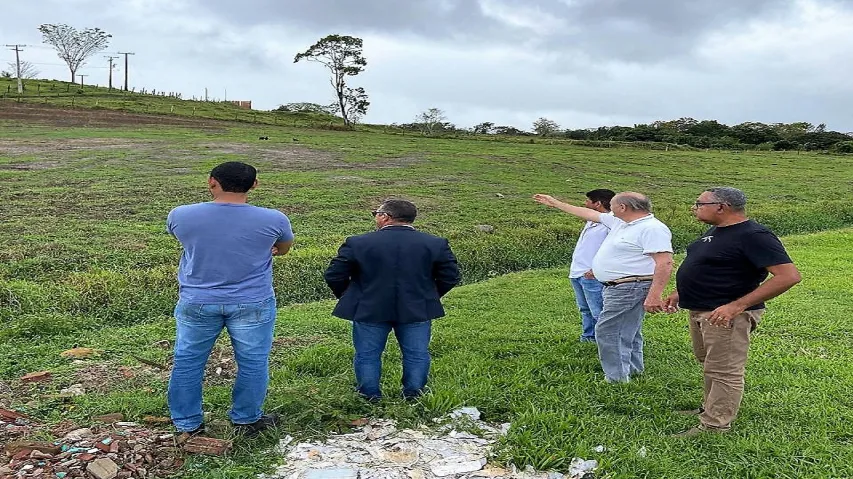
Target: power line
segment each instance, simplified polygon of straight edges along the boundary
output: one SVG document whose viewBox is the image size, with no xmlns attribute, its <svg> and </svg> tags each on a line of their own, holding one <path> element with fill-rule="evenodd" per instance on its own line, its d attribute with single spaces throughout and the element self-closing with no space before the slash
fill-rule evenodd
<svg viewBox="0 0 853 479">
<path fill-rule="evenodd" d="M 36 62 L 27 62 L 33 65 L 52 66 L 58 66 L 67 67 L 67 64 L 50 63 Z M 97 66 L 87 66 L 84 68 L 89 69 L 93 68 L 100 69 L 105 69 L 109 67 Z M 4 59 L 1 61 L 14 61 L 11 59 Z"/>
</svg>

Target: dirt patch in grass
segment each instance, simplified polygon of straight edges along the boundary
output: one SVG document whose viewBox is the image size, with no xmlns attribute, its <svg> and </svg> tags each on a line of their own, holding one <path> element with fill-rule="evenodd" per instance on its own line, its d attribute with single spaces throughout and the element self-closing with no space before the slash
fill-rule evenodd
<svg viewBox="0 0 853 479">
<path fill-rule="evenodd" d="M 39 104 L 21 103 L 9 101 L 0 101 L 0 120 L 10 120 L 16 123 L 26 123 L 65 127 L 89 126 L 108 127 L 116 127 L 150 125 L 186 126 L 209 131 L 225 131 L 225 128 L 240 124 L 227 121 L 165 115 L 131 113 L 122 111 L 92 108 L 71 108 Z"/>
<path fill-rule="evenodd" d="M 205 153 L 228 154 L 246 156 L 249 163 L 255 162 L 259 163 L 259 169 L 264 169 L 262 165 L 268 165 L 275 171 L 314 171 L 349 167 L 338 156 L 325 151 L 308 148 L 300 145 L 286 144 L 279 144 L 259 146 L 246 143 L 234 143 L 219 142 L 195 145 L 205 149 Z"/>
</svg>

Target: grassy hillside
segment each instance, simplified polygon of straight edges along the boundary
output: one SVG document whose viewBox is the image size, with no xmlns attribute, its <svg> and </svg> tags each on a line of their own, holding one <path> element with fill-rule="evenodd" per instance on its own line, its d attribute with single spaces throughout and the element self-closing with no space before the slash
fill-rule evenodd
<svg viewBox="0 0 853 479">
<path fill-rule="evenodd" d="M 534 192 L 547 192 L 579 202 L 585 191 L 600 187 L 647 192 L 655 202 L 655 213 L 672 228 L 676 247 L 681 248 L 704 229 L 690 214 L 689 206 L 703 188 L 718 184 L 734 184 L 749 192 L 751 213 L 783 235 L 853 225 L 853 217 L 846 198 L 853 196 L 853 184 L 842 179 L 853 175 L 853 158 L 813 155 L 607 150 L 547 145 L 404 137 L 378 133 L 325 131 L 250 125 L 243 127 L 214 126 L 202 130 L 160 126 L 103 129 L 39 127 L 7 124 L 0 128 L 0 204 L 2 208 L 0 263 L 0 338 L 27 338 L 39 332 L 42 322 L 59 322 L 69 329 L 150 321 L 169 315 L 176 296 L 174 273 L 180 250 L 176 241 L 164 233 L 164 217 L 175 205 L 208 200 L 205 181 L 211 168 L 221 161 L 246 160 L 260 168 L 260 185 L 250 198 L 256 204 L 280 209 L 291 216 L 297 237 L 294 253 L 276 260 L 275 280 L 281 304 L 330 298 L 321 274 L 344 237 L 372 229 L 369 211 L 390 195 L 410 198 L 420 206 L 419 228 L 448 237 L 461 262 L 466 283 L 510 272 L 534 268 L 565 267 L 582 222 L 531 201 Z M 494 226 L 494 233 L 479 232 L 478 225 Z M 270 141 L 258 141 L 259 132 L 270 136 Z"/>
<path fill-rule="evenodd" d="M 413 406 L 392 398 L 399 390 L 399 352 L 391 340 L 383 388 L 390 398 L 373 407 L 353 396 L 349 323 L 330 317 L 331 301 L 286 307 L 279 311 L 268 408 L 284 415 L 284 432 L 300 438 L 338 429 L 352 418 L 375 415 L 417 424 L 462 405 L 479 407 L 488 421 L 513 423 L 494 460 L 565 471 L 572 456 L 598 459 L 602 465 L 597 477 L 709 478 L 716 477 L 840 478 L 853 476 L 853 404 L 848 389 L 853 380 L 853 324 L 849 321 L 852 257 L 838 254 L 853 241 L 853 230 L 783 238 L 805 281 L 770 305 L 754 337 L 747 369 L 747 387 L 741 414 L 731 433 L 686 440 L 669 436 L 694 424 L 695 419 L 674 415 L 673 410 L 695 407 L 701 399 L 702 375 L 691 354 L 685 314 L 648 316 L 645 326 L 647 372 L 641 379 L 624 385 L 605 384 L 593 345 L 577 343 L 581 325 L 563 269 L 513 274 L 456 289 L 445 299 L 449 316 L 435 323 L 432 393 Z M 0 378 L 7 380 L 23 372 L 48 369 L 55 373 L 54 383 L 17 398 L 14 404 L 40 420 L 72 419 L 84 425 L 90 416 L 120 411 L 135 421 L 145 415 L 165 415 L 166 373 L 146 372 L 131 355 L 141 355 L 151 361 L 165 364 L 170 350 L 157 345 L 175 335 L 171 320 L 127 327 L 112 325 L 80 334 L 60 322 L 44 323 L 39 334 L 26 341 L 7 342 L 0 351 Z M 276 442 L 273 436 L 253 442 L 238 440 L 236 456 L 225 458 L 194 458 L 184 469 L 185 477 L 252 477 L 276 459 L 260 452 Z M 210 420 L 223 419 L 230 400 L 230 382 L 211 376 L 206 390 L 205 409 L 214 412 Z M 102 357 L 76 365 L 58 356 L 59 352 L 73 345 L 102 349 Z M 97 391 L 70 400 L 51 394 L 80 380 Z M 128 380 L 117 369 L 123 364 L 136 374 Z M 222 343 L 215 356 L 227 351 L 227 343 Z M 606 452 L 594 452 L 597 445 L 604 445 Z"/>
<path fill-rule="evenodd" d="M 200 101 L 163 96 L 162 92 L 154 94 L 149 93 L 128 92 L 118 89 L 109 89 L 105 87 L 87 86 L 52 80 L 26 80 L 26 89 L 22 95 L 17 94 L 17 81 L 13 79 L 0 79 L 0 100 L 17 101 L 63 108 L 92 108 L 123 111 L 128 113 L 167 115 L 189 118 L 244 122 L 262 124 L 309 127 L 340 128 L 343 124 L 339 118 L 330 115 L 315 113 L 291 113 L 247 110 L 226 102 Z"/>
</svg>

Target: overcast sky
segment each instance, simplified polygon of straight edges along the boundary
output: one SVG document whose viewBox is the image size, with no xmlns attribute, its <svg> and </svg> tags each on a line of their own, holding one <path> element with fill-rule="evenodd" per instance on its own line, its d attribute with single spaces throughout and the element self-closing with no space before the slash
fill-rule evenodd
<svg viewBox="0 0 853 479">
<path fill-rule="evenodd" d="M 130 86 L 182 92 L 185 98 L 204 96 L 205 86 L 215 98 L 252 100 L 256 109 L 270 109 L 289 102 L 332 103 L 333 97 L 326 70 L 318 63 L 293 63 L 293 56 L 327 34 L 336 33 L 363 37 L 367 71 L 350 80 L 352 86 L 364 86 L 371 98 L 367 123 L 406 123 L 430 107 L 442 108 L 451 122 L 466 127 L 485 121 L 527 129 L 542 115 L 568 129 L 631 124 L 688 117 L 735 124 L 747 121 L 827 123 L 829 130 L 853 131 L 853 0 L 110 0 L 32 0 L 28 2 L 5 2 L 0 12 L 0 44 L 27 44 L 21 58 L 36 63 L 43 76 L 66 80 L 70 75 L 52 50 L 42 45 L 38 25 L 63 22 L 78 28 L 99 27 L 113 35 L 109 52 L 130 51 Z M 107 84 L 107 61 L 101 53 L 81 69 L 87 83 Z M 0 70 L 15 54 L 2 49 Z"/>
</svg>

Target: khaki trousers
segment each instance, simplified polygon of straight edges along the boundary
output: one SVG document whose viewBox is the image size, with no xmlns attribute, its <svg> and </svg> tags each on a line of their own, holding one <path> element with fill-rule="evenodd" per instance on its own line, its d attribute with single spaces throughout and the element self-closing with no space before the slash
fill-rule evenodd
<svg viewBox="0 0 853 479">
<path fill-rule="evenodd" d="M 699 417 L 703 427 L 728 430 L 737 415 L 743 395 L 745 369 L 751 332 L 756 328 L 764 309 L 743 312 L 734 318 L 728 327 L 710 325 L 708 319 L 711 311 L 689 311 L 690 331 L 694 355 L 703 366 L 704 380 L 703 411 Z"/>
</svg>

